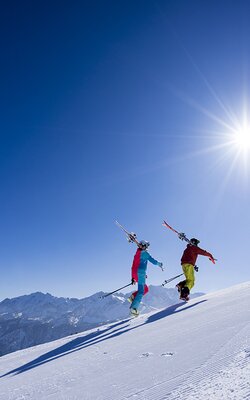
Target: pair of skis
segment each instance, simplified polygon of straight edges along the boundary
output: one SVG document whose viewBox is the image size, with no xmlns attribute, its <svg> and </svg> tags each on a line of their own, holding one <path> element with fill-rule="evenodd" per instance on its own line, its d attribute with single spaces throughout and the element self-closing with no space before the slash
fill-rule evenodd
<svg viewBox="0 0 250 400">
<path fill-rule="evenodd" d="M 176 230 L 173 228 L 164 220 L 162 224 L 164 227 L 168 228 L 172 231 L 178 235 L 179 239 L 184 240 L 189 243 L 190 243 L 190 240 L 186 237 L 185 233 L 181 233 Z"/>
<path fill-rule="evenodd" d="M 181 233 L 176 230 L 173 228 L 164 220 L 162 224 L 164 227 L 168 228 L 178 235 L 179 239 L 183 240 L 189 243 L 190 244 L 192 244 L 190 240 L 186 237 L 185 233 Z M 216 259 L 215 259 L 211 257 L 209 257 L 209 259 L 214 265 L 215 263 Z"/>
<path fill-rule="evenodd" d="M 123 231 L 126 235 L 127 239 L 129 243 L 133 242 L 137 244 L 138 247 L 139 245 L 139 241 L 137 240 L 137 236 L 136 234 L 132 232 L 128 232 L 118 221 L 115 221 L 116 225 L 121 229 L 123 230 Z"/>
</svg>

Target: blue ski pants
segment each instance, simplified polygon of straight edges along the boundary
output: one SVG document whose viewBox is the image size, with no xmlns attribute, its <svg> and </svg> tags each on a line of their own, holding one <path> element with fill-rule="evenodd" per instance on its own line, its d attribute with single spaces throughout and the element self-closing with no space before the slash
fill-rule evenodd
<svg viewBox="0 0 250 400">
<path fill-rule="evenodd" d="M 144 271 L 142 272 L 138 271 L 138 290 L 136 295 L 131 305 L 131 308 L 139 309 L 138 308 L 144 294 L 146 278 L 146 272 Z"/>
</svg>

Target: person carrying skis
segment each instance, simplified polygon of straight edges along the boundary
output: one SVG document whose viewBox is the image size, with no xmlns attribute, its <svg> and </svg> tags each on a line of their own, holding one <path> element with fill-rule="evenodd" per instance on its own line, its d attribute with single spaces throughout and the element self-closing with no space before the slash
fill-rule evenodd
<svg viewBox="0 0 250 400">
<path fill-rule="evenodd" d="M 197 238 L 192 238 L 184 251 L 181 259 L 181 263 L 184 274 L 186 279 L 183 281 L 179 282 L 176 286 L 180 294 L 180 299 L 188 301 L 189 299 L 190 290 L 194 287 L 195 279 L 194 273 L 195 265 L 198 255 L 208 256 L 212 262 L 215 263 L 215 260 L 211 253 L 204 250 L 197 246 L 200 242 Z"/>
<path fill-rule="evenodd" d="M 146 241 L 142 240 L 138 243 L 138 248 L 134 257 L 132 266 L 131 270 L 132 276 L 131 283 L 134 284 L 138 283 L 138 290 L 133 293 L 128 299 L 131 303 L 130 309 L 130 313 L 136 316 L 139 315 L 138 308 L 143 297 L 148 291 L 148 287 L 145 282 L 146 282 L 146 278 L 147 262 L 149 261 L 153 264 L 159 266 L 164 272 L 163 263 L 156 260 L 148 253 L 147 248 L 149 247 L 150 243 Z"/>
</svg>

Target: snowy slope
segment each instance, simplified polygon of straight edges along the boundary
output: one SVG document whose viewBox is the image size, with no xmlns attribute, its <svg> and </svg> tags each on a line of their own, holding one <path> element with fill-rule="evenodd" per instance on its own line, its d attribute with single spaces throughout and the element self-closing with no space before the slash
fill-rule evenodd
<svg viewBox="0 0 250 400">
<path fill-rule="evenodd" d="M 129 294 L 116 293 L 111 296 L 102 299 L 100 298 L 104 293 L 100 292 L 83 299 L 57 297 L 47 294 L 38 292 L 18 297 L 11 299 L 6 299 L 0 302 L 0 356 L 22 349 L 44 343 L 87 330 L 92 329 L 105 323 L 114 321 L 126 318 L 128 311 L 128 304 L 127 299 Z M 140 312 L 144 313 L 163 308 L 176 303 L 178 296 L 177 290 L 160 286 L 150 286 L 150 290 L 148 295 L 144 297 Z M 193 297 L 200 295 L 193 293 Z"/>
<path fill-rule="evenodd" d="M 0 400 L 42 399 L 57 400 L 122 400 L 207 399 L 250 399 L 250 394 L 250 282 L 194 299 L 186 304 L 180 302 L 167 308 L 132 319 L 127 319 L 107 325 L 79 334 L 1 357 L 0 372 L 1 376 L 0 393 Z"/>
</svg>

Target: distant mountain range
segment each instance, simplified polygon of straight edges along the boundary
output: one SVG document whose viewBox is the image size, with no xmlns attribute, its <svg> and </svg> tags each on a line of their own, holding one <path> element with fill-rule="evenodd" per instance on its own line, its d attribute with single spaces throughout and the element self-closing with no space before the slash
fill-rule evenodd
<svg viewBox="0 0 250 400">
<path fill-rule="evenodd" d="M 100 292 L 84 299 L 55 297 L 50 294 L 44 294 L 40 292 L 9 299 L 8 298 L 0 302 L 0 356 L 12 352 L 32 346 L 47 342 L 99 326 L 103 324 L 128 317 L 129 313 L 129 303 L 126 301 L 130 294 L 117 293 L 105 298 L 100 297 L 106 293 Z M 162 286 L 150 286 L 150 290 L 143 300 L 141 308 L 141 313 L 146 313 L 156 309 L 165 308 L 180 301 L 176 289 L 163 288 Z M 197 293 L 192 296 L 196 297 L 204 293 Z"/>
</svg>

